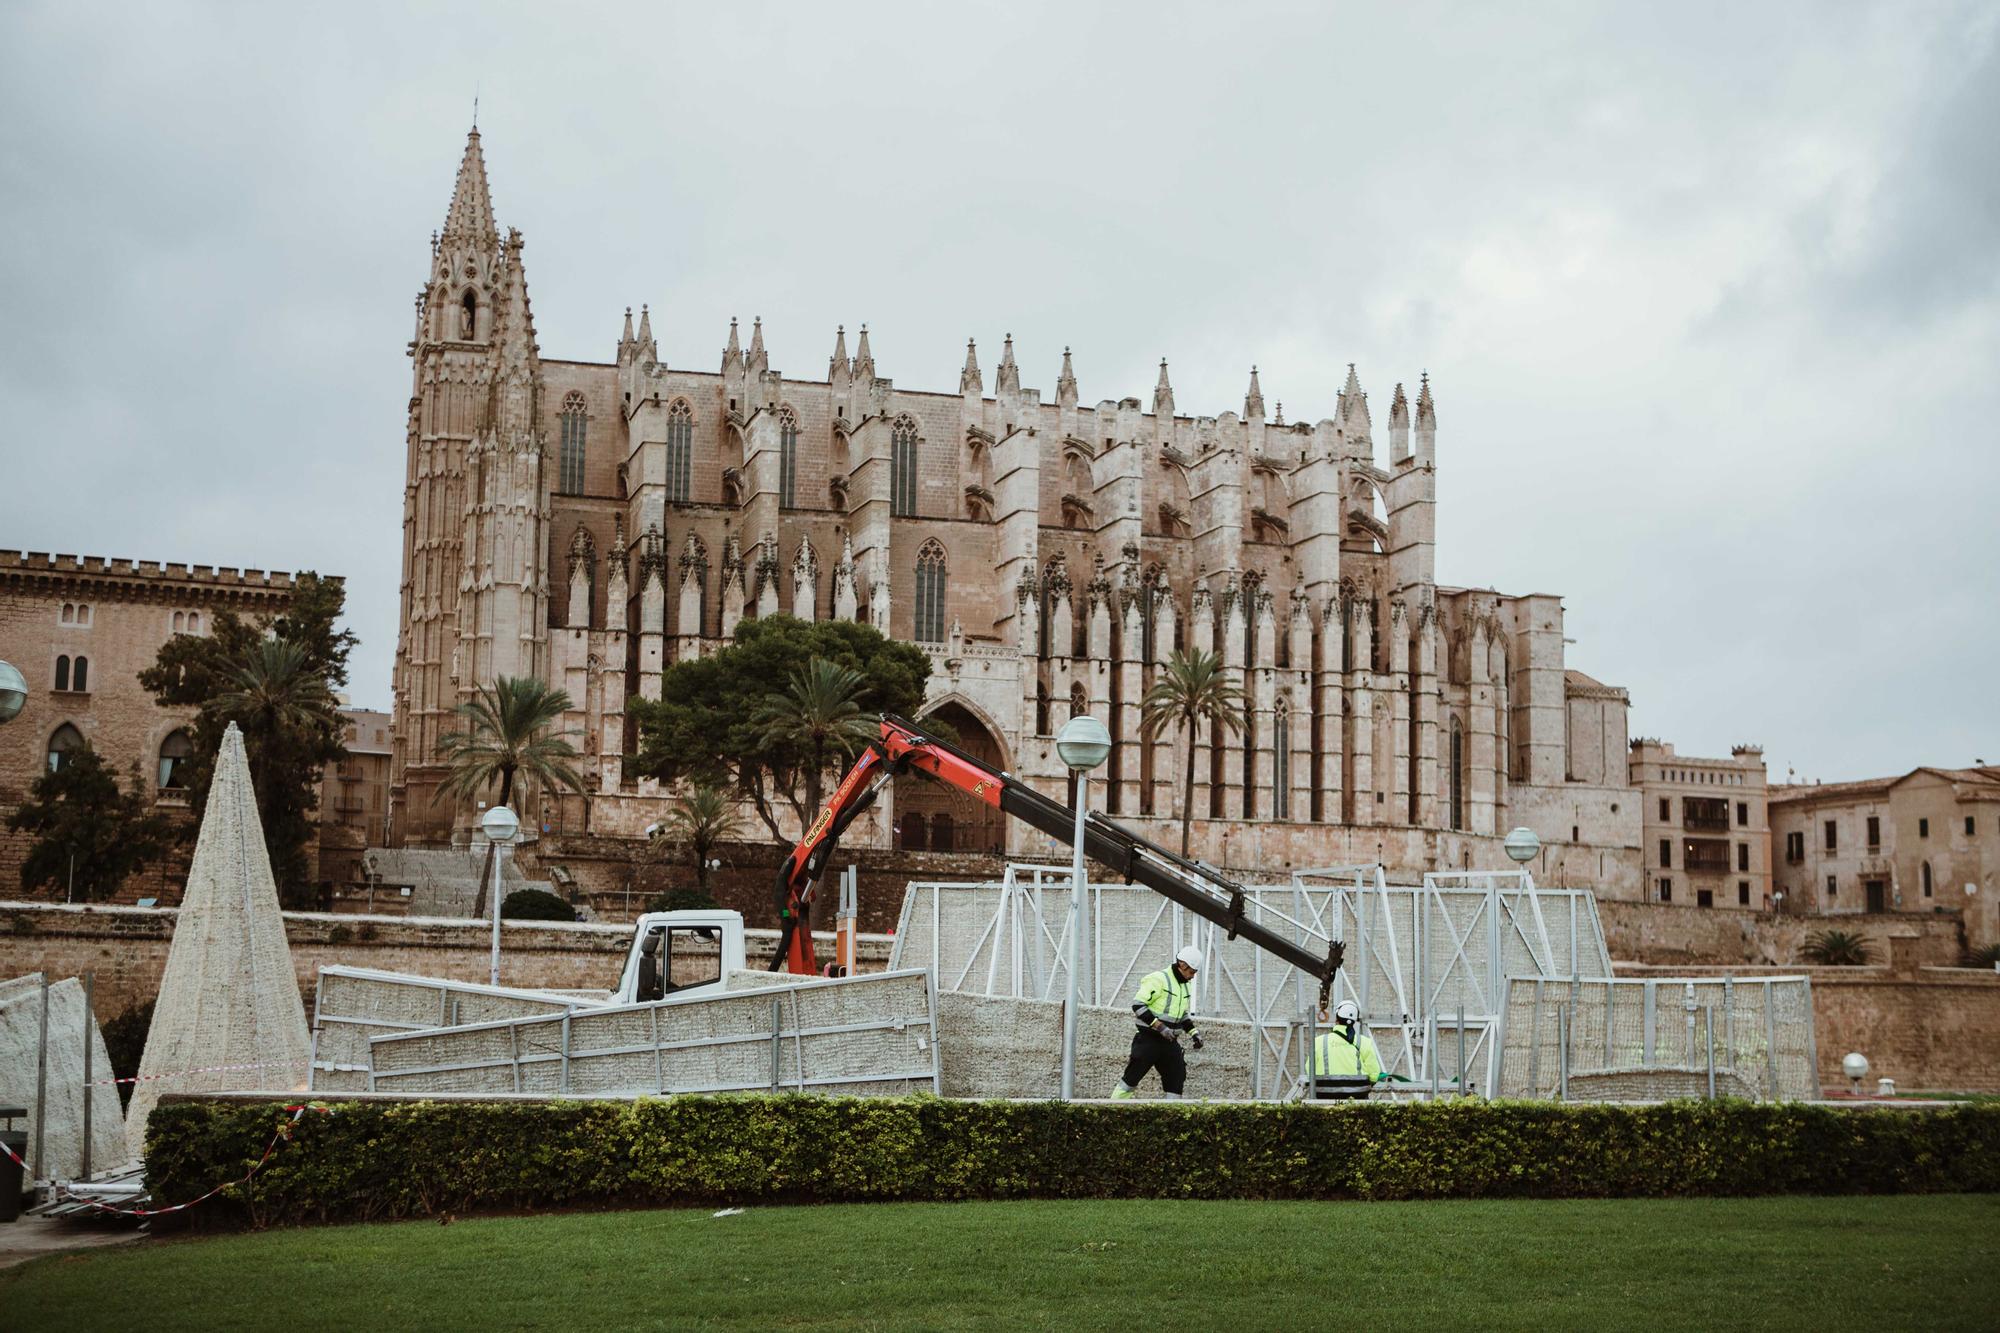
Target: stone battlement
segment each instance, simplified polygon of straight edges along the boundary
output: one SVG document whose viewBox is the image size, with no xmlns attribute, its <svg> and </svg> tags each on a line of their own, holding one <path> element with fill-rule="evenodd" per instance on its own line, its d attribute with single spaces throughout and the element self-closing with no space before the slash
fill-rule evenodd
<svg viewBox="0 0 2000 1333">
<path fill-rule="evenodd" d="M 67 579 L 96 580 L 100 579 L 135 580 L 150 584 L 206 585 L 221 588 L 291 591 L 297 582 L 292 572 L 245 569 L 112 557 L 0 550 L 0 578 L 50 576 Z"/>
</svg>

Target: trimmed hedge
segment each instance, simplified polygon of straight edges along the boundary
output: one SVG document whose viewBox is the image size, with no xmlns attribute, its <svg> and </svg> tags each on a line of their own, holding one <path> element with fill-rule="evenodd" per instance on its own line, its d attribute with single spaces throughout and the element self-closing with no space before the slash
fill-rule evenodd
<svg viewBox="0 0 2000 1333">
<path fill-rule="evenodd" d="M 304 1116 L 258 1176 L 179 1217 L 196 1224 L 358 1221 L 466 1211 L 760 1202 L 1142 1197 L 1380 1199 L 1503 1197 L 1539 1198 L 1988 1191 L 2000 1190 L 2000 1105 L 1909 1111 L 1716 1101 L 1630 1107 L 1477 1101 L 1334 1107 L 1266 1104 L 1122 1106 L 754 1095 L 609 1102 L 355 1102 Z M 180 1202 L 247 1171 L 286 1117 L 275 1103 L 163 1102 L 151 1117 L 145 1166 L 156 1201 Z"/>
</svg>

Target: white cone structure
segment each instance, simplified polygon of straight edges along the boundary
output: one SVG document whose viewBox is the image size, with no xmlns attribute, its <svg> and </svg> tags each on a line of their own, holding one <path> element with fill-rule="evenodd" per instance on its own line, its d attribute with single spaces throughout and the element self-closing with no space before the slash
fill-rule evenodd
<svg viewBox="0 0 2000 1333">
<path fill-rule="evenodd" d="M 143 1154 L 146 1117 L 165 1093 L 233 1089 L 303 1089 L 309 1073 L 308 1029 L 255 801 L 241 732 L 231 723 L 223 738 L 188 880 L 127 1119 L 133 1153 Z"/>
</svg>

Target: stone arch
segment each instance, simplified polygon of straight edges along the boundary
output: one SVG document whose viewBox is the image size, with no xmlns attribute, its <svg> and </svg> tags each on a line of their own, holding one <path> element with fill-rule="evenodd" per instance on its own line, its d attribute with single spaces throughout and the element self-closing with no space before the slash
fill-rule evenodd
<svg viewBox="0 0 2000 1333">
<path fill-rule="evenodd" d="M 911 771 L 894 778 L 893 807 L 897 814 L 898 844 L 910 850 L 919 850 L 908 840 L 917 822 L 922 821 L 924 849 L 995 854 L 1005 852 L 1007 817 L 983 801 Z M 1012 771 L 1004 730 L 995 723 L 990 714 L 962 693 L 954 691 L 926 705 L 923 720 L 938 722 L 940 731 L 949 730 L 951 743 L 998 771 Z M 936 848 L 934 839 L 941 813 L 949 817 L 950 848 Z"/>
</svg>

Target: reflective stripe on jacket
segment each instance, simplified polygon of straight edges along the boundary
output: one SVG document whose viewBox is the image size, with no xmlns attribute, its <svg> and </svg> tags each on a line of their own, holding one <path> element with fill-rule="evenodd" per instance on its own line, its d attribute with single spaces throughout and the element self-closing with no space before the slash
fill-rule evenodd
<svg viewBox="0 0 2000 1333">
<path fill-rule="evenodd" d="M 1178 1025 L 1187 1017 L 1191 1001 L 1190 985 L 1178 979 L 1169 968 L 1147 974 L 1140 982 L 1132 1000 L 1135 1017 L 1141 1026 L 1150 1026 L 1144 1010 L 1171 1025 Z"/>
<path fill-rule="evenodd" d="M 1364 1029 L 1357 1032 L 1358 1044 L 1347 1039 L 1337 1027 L 1322 1033 L 1315 1044 L 1315 1076 L 1350 1076 L 1365 1075 L 1372 1080 L 1379 1081 L 1383 1073 L 1376 1046 L 1371 1036 Z"/>
</svg>

